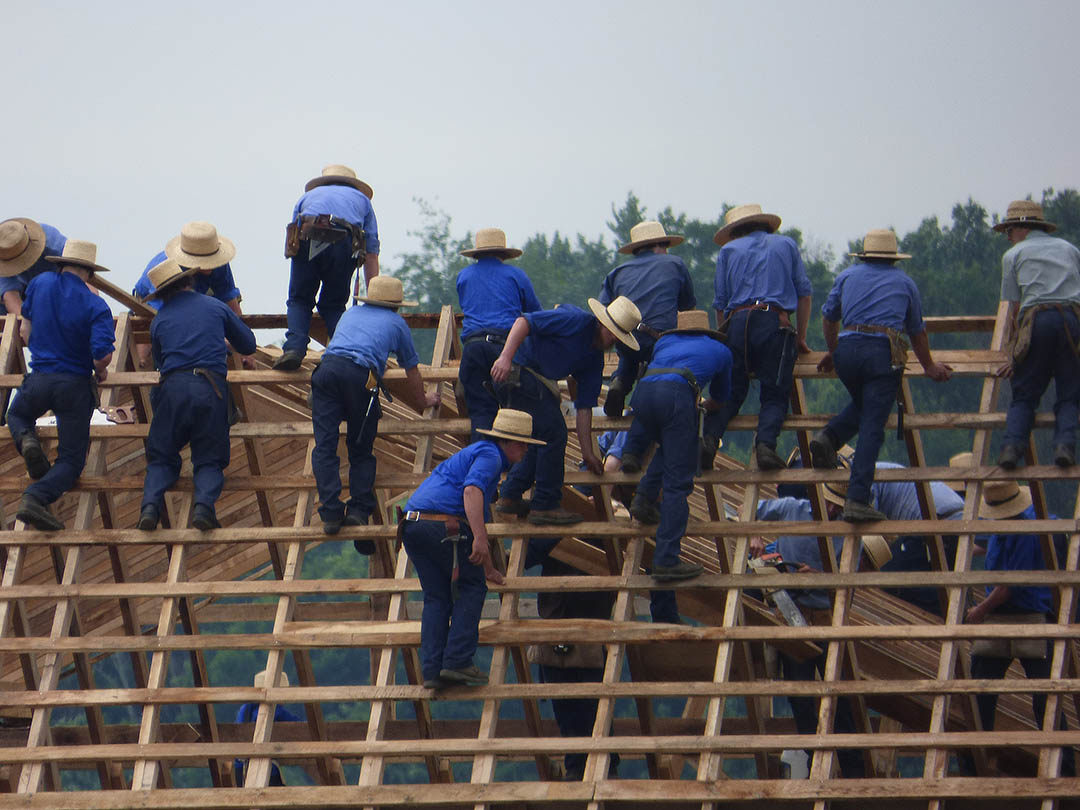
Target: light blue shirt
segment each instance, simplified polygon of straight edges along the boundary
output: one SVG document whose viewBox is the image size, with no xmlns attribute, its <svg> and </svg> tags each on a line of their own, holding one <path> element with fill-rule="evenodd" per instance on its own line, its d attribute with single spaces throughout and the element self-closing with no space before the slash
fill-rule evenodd
<svg viewBox="0 0 1080 810">
<path fill-rule="evenodd" d="M 915 282 L 896 266 L 886 262 L 866 262 L 849 266 L 838 275 L 822 309 L 823 316 L 834 323 L 843 320 L 844 325 L 869 325 L 889 327 L 913 336 L 925 331 L 921 306 L 921 297 Z M 840 336 L 855 335 L 871 339 L 888 339 L 885 335 L 868 334 L 842 331 Z"/>
<path fill-rule="evenodd" d="M 709 396 L 717 402 L 726 401 L 730 395 L 731 383 L 732 354 L 728 347 L 715 338 L 706 335 L 682 334 L 676 333 L 662 336 L 656 343 L 650 368 L 685 368 L 693 374 L 701 391 L 708 386 Z M 683 381 L 684 377 L 674 373 L 642 377 L 638 385 L 661 381 Z"/>
<path fill-rule="evenodd" d="M 357 189 L 347 185 L 326 185 L 316 187 L 302 196 L 293 208 L 293 221 L 299 216 L 315 216 L 327 214 L 362 227 L 365 233 L 366 253 L 378 254 L 380 250 L 377 221 L 370 201 L 367 196 Z"/>
<path fill-rule="evenodd" d="M 663 331 L 675 328 L 677 324 L 677 312 L 696 308 L 696 300 L 692 281 L 684 261 L 679 257 L 672 254 L 647 252 L 617 266 L 606 277 L 599 295 L 600 302 L 607 305 L 620 295 L 627 297 L 637 306 L 641 314 L 641 323 L 658 331 Z"/>
<path fill-rule="evenodd" d="M 1035 305 L 1059 303 L 1080 303 L 1080 250 L 1065 240 L 1051 236 L 1040 230 L 1032 230 L 1023 241 L 1011 247 L 1002 257 L 1001 300 L 1013 302 L 1019 301 L 1021 312 Z"/>
<path fill-rule="evenodd" d="M 795 566 L 806 565 L 818 571 L 825 570 L 820 554 L 820 550 L 817 537 L 795 536 L 782 536 L 776 539 L 776 547 L 784 561 Z M 762 521 L 803 522 L 814 520 L 809 500 L 786 497 L 758 502 L 757 519 Z M 814 609 L 830 608 L 829 592 L 822 590 L 793 589 L 790 593 L 797 604 Z M 843 542 L 843 538 L 833 537 L 831 540 L 835 554 L 839 555 Z"/>
<path fill-rule="evenodd" d="M 718 256 L 714 283 L 715 295 L 713 305 L 716 310 L 729 312 L 739 307 L 759 301 L 778 305 L 787 311 L 796 310 L 798 298 L 812 295 L 812 287 L 796 243 L 790 237 L 755 231 L 729 242 L 722 247 Z"/>
<path fill-rule="evenodd" d="M 15 291 L 23 295 L 30 281 L 44 271 L 57 269 L 58 265 L 45 261 L 45 256 L 62 256 L 63 250 L 66 244 L 66 237 L 55 228 L 43 223 L 38 223 L 44 231 L 45 239 L 45 248 L 38 260 L 26 270 L 13 276 L 5 277 L 0 277 L 0 296 L 10 291 Z"/>
<path fill-rule="evenodd" d="M 239 299 L 241 294 L 235 283 L 230 265 L 226 263 L 208 273 L 197 272 L 192 278 L 192 288 L 199 293 L 211 295 L 224 303 Z M 133 293 L 140 299 L 144 299 L 156 290 L 148 276 L 149 271 L 166 259 L 166 253 L 162 250 L 150 260 L 133 289 Z M 144 301 L 146 304 L 156 310 L 160 310 L 162 301 L 157 298 Z"/>
<path fill-rule="evenodd" d="M 381 378 L 384 373 L 389 354 L 393 352 L 401 368 L 408 369 L 418 366 L 419 360 L 407 323 L 398 313 L 391 308 L 366 303 L 359 306 L 353 306 L 342 315 L 325 353 L 343 357 L 361 366 L 372 370 Z"/>
<path fill-rule="evenodd" d="M 877 508 L 891 520 L 920 520 L 923 516 L 919 506 L 915 482 L 875 482 L 871 487 L 872 496 L 876 499 Z M 941 519 L 961 519 L 965 500 L 941 481 L 932 481 L 931 488 L 937 517 Z M 876 469 L 901 469 L 904 465 L 892 462 L 877 462 Z"/>
<path fill-rule="evenodd" d="M 530 279 L 521 269 L 490 256 L 485 256 L 460 271 L 457 278 L 456 287 L 460 305 L 463 313 L 462 338 L 488 331 L 509 331 L 517 317 L 524 313 L 537 311 L 542 309 Z"/>
</svg>

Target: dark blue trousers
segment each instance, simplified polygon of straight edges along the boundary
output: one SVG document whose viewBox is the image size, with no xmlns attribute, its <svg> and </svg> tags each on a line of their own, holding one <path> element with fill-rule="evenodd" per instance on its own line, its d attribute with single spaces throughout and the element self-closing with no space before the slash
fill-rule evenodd
<svg viewBox="0 0 1080 810">
<path fill-rule="evenodd" d="M 836 373 L 852 397 L 851 402 L 838 414 L 830 420 L 825 429 L 837 449 L 857 435 L 859 436 L 852 465 L 847 496 L 855 501 L 866 504 L 871 503 L 871 490 L 877 458 L 885 437 L 884 428 L 890 411 L 895 404 L 903 370 L 892 371 L 889 340 L 876 336 L 854 335 L 840 338 L 834 357 Z"/>
<path fill-rule="evenodd" d="M 377 393 L 372 394 L 365 388 L 370 370 L 342 357 L 324 354 L 322 362 L 312 375 L 312 417 L 315 445 L 312 455 L 312 465 L 320 500 L 319 513 L 324 522 L 341 520 L 347 512 L 368 518 L 375 509 L 374 486 L 376 471 L 376 460 L 373 451 L 381 409 Z M 340 500 L 341 487 L 340 464 L 338 453 L 339 430 L 342 421 L 346 422 L 346 446 L 350 467 L 349 487 L 350 497 L 346 506 Z"/>
<path fill-rule="evenodd" d="M 57 459 L 45 476 L 29 485 L 25 492 L 50 505 L 75 485 L 84 467 L 89 445 L 89 423 L 96 405 L 96 395 L 92 378 L 87 375 L 32 372 L 26 376 L 9 408 L 7 415 L 8 426 L 17 448 L 21 454 L 23 434 L 36 433 L 34 429 L 35 420 L 51 409 L 57 418 L 58 442 Z"/>
<path fill-rule="evenodd" d="M 567 437 L 566 423 L 557 398 L 529 372 L 523 368 L 520 377 L 520 386 L 507 392 L 508 407 L 530 412 L 533 419 L 533 436 L 547 443 L 543 446 L 530 445 L 525 457 L 511 468 L 500 490 L 501 498 L 520 498 L 527 489 L 533 487 L 532 508 L 540 510 L 555 508 L 561 505 Z M 503 388 L 496 390 L 503 397 Z"/>
<path fill-rule="evenodd" d="M 615 348 L 618 358 L 618 365 L 613 376 L 621 380 L 625 391 L 629 392 L 637 378 L 641 364 L 651 362 L 656 341 L 653 336 L 639 331 L 634 331 L 634 335 L 639 344 L 639 349 L 635 351 L 621 342 L 616 343 Z"/>
<path fill-rule="evenodd" d="M 489 437 L 477 433 L 477 429 L 490 429 L 499 407 L 499 402 L 491 392 L 485 388 L 484 383 L 491 383 L 490 369 L 502 350 L 502 343 L 477 340 L 473 340 L 466 343 L 463 347 L 459 370 L 459 379 L 462 385 L 466 405 L 471 424 L 470 442 Z"/>
<path fill-rule="evenodd" d="M 461 524 L 461 532 L 467 539 L 459 542 L 459 561 L 458 598 L 453 600 L 451 581 L 453 566 L 452 543 L 442 542 L 447 533 L 444 522 L 423 521 L 407 522 L 403 534 L 403 545 L 415 568 L 423 590 L 424 604 L 421 622 L 421 637 L 420 654 L 423 679 L 438 678 L 442 669 L 458 669 L 471 666 L 478 643 L 478 627 L 487 590 L 483 569 L 467 560 L 471 550 L 472 536 L 466 524 Z"/>
<path fill-rule="evenodd" d="M 793 380 L 794 361 L 797 351 L 794 331 L 781 329 L 777 311 L 743 310 L 732 315 L 727 330 L 727 343 L 733 358 L 731 395 L 721 409 L 706 415 L 705 433 L 722 438 L 728 424 L 739 412 L 749 392 L 751 374 L 756 374 L 760 384 L 760 403 L 756 441 L 774 448 L 784 420 L 788 413 Z"/>
<path fill-rule="evenodd" d="M 190 371 L 178 371 L 168 375 L 150 396 L 153 413 L 146 445 L 147 465 L 142 503 L 142 508 L 152 504 L 164 513 L 164 493 L 177 481 L 181 468 L 180 450 L 190 443 L 193 469 L 194 503 L 203 505 L 213 510 L 224 484 L 224 471 L 230 459 L 227 388 L 224 376 L 216 377 L 219 395 L 207 379 Z"/>
<path fill-rule="evenodd" d="M 325 323 L 329 336 L 333 335 L 337 324 L 346 307 L 349 294 L 349 284 L 356 267 L 356 261 L 352 256 L 352 240 L 347 237 L 332 244 L 312 260 L 308 260 L 309 241 L 301 241 L 299 254 L 292 258 L 288 296 L 286 304 L 287 330 L 283 350 L 303 354 L 307 348 L 313 308 L 317 308 Z"/>
<path fill-rule="evenodd" d="M 1065 309 L 1065 318 L 1055 309 L 1035 313 L 1030 351 L 1023 361 L 1015 368 L 1011 382 L 1012 398 L 1007 414 L 1004 443 L 1026 450 L 1037 407 L 1052 378 L 1056 387 L 1054 444 L 1075 445 L 1077 420 L 1080 409 L 1080 363 L 1069 344 L 1080 337 L 1080 325 L 1072 312 Z"/>
<path fill-rule="evenodd" d="M 552 709 L 562 737 L 591 737 L 595 723 L 598 700 L 583 698 L 552 699 Z M 544 683 L 573 683 L 602 682 L 604 669 L 600 668 L 584 667 L 560 667 L 540 665 L 540 680 Z M 579 780 L 583 777 L 588 754 L 581 752 L 569 752 L 564 755 L 564 769 L 568 778 L 575 778 Z M 610 759 L 609 775 L 615 775 L 620 759 L 618 753 L 613 753 Z"/>
</svg>

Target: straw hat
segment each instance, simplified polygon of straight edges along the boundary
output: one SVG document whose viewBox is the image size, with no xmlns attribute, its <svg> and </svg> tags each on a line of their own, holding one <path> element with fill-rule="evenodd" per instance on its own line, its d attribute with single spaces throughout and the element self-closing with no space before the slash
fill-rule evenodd
<svg viewBox="0 0 1080 810">
<path fill-rule="evenodd" d="M 532 438 L 532 416 L 526 412 L 512 409 L 502 408 L 497 412 L 491 429 L 477 429 L 477 433 L 542 446 L 547 442 Z"/>
<path fill-rule="evenodd" d="M 991 519 L 996 518 L 1008 519 L 1019 515 L 1032 505 L 1031 487 L 1018 485 L 1015 480 L 1002 480 L 984 483 L 978 517 Z"/>
<path fill-rule="evenodd" d="M 38 261 L 45 249 L 45 232 L 38 223 L 28 218 L 14 218 L 0 222 L 0 277 L 11 277 L 28 269 Z"/>
<path fill-rule="evenodd" d="M 1008 206 L 1005 219 L 993 226 L 993 230 L 1001 232 L 1012 226 L 1041 229 L 1049 233 L 1056 230 L 1056 225 L 1045 220 L 1042 206 L 1030 200 L 1019 200 L 1011 202 Z"/>
<path fill-rule="evenodd" d="M 168 242 L 165 249 L 167 257 L 176 260 L 183 268 L 213 269 L 220 267 L 232 260 L 237 253 L 233 241 L 219 235 L 215 226 L 208 222 L 196 221 L 185 224 L 179 235 Z"/>
<path fill-rule="evenodd" d="M 418 302 L 403 300 L 403 288 L 402 283 L 399 279 L 389 276 L 379 276 L 372 277 L 367 286 L 367 296 L 358 298 L 359 301 L 378 306 L 393 308 L 418 306 Z"/>
<path fill-rule="evenodd" d="M 859 252 L 848 253 L 850 257 L 865 258 L 876 258 L 896 260 L 912 258 L 909 254 L 898 253 L 898 244 L 895 232 L 890 229 L 875 229 L 867 232 L 863 242 L 863 250 Z"/>
<path fill-rule="evenodd" d="M 954 455 L 950 458 L 948 464 L 950 468 L 966 469 L 974 466 L 974 460 L 973 453 L 969 452 L 965 452 Z M 964 493 L 966 489 L 966 482 L 962 480 L 952 480 L 944 482 L 949 488 L 959 493 Z"/>
<path fill-rule="evenodd" d="M 197 268 L 184 269 L 174 259 L 168 258 L 149 270 L 147 276 L 154 288 L 153 292 L 146 296 L 145 300 L 150 300 L 158 298 L 164 290 L 177 282 L 198 272 Z"/>
<path fill-rule="evenodd" d="M 731 208 L 724 215 L 724 226 L 715 233 L 714 242 L 721 247 L 733 239 L 732 232 L 738 228 L 756 223 L 767 224 L 770 233 L 776 231 L 781 223 L 781 218 L 774 214 L 764 214 L 761 206 L 757 204 L 748 204 Z"/>
<path fill-rule="evenodd" d="M 505 232 L 498 228 L 485 228 L 477 231 L 475 235 L 475 247 L 461 251 L 460 255 L 471 257 L 489 254 L 495 254 L 505 259 L 518 257 L 522 255 L 521 249 L 507 248 Z"/>
<path fill-rule="evenodd" d="M 619 296 L 605 307 L 599 300 L 592 298 L 588 299 L 588 304 L 595 317 L 623 343 L 635 351 L 640 348 L 637 339 L 631 334 L 641 323 L 641 315 L 637 306 L 627 296 Z"/>
<path fill-rule="evenodd" d="M 358 179 L 354 170 L 344 165 L 338 164 L 332 164 L 323 168 L 321 175 L 309 181 L 305 186 L 305 193 L 317 187 L 328 185 L 347 185 L 357 189 L 370 199 L 373 197 L 373 190 L 368 184 Z"/>
<path fill-rule="evenodd" d="M 880 569 L 892 559 L 892 554 L 889 544 L 882 535 L 864 535 L 862 538 L 862 546 L 874 568 Z"/>
<path fill-rule="evenodd" d="M 265 688 L 267 677 L 267 670 L 262 670 L 255 675 L 253 683 L 254 687 L 260 689 Z M 285 671 L 281 671 L 278 681 L 278 685 L 282 687 L 289 687 L 290 683 L 287 675 Z"/>
<path fill-rule="evenodd" d="M 632 227 L 630 234 L 630 242 L 618 248 L 618 252 L 624 254 L 630 254 L 639 248 L 650 245 L 663 244 L 670 246 L 676 246 L 686 241 L 683 236 L 666 233 L 662 224 L 656 221 L 643 221 Z"/>
<path fill-rule="evenodd" d="M 848 481 L 828 481 L 823 483 L 825 499 L 829 502 L 842 507 L 847 499 Z M 848 445 L 844 445 L 837 454 L 839 465 L 838 469 L 850 470 L 850 463 L 849 456 L 840 455 L 845 449 L 853 451 Z"/>
<path fill-rule="evenodd" d="M 677 325 L 675 329 L 665 331 L 660 335 L 679 334 L 699 334 L 708 336 L 724 342 L 724 336 L 721 332 L 711 329 L 708 313 L 702 310 L 688 310 L 677 312 Z"/>
<path fill-rule="evenodd" d="M 46 256 L 45 260 L 62 266 L 74 265 L 96 272 L 108 272 L 108 268 L 96 264 L 97 245 L 86 241 L 68 239 L 66 243 L 61 256 Z"/>
</svg>

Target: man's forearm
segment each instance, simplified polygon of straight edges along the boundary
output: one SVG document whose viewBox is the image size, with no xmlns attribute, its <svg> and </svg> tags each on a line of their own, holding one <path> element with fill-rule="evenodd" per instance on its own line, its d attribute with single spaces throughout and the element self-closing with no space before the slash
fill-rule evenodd
<svg viewBox="0 0 1080 810">
<path fill-rule="evenodd" d="M 512 326 L 500 355 L 500 357 L 512 360 L 517 351 L 520 347 L 524 340 L 530 333 L 529 323 L 524 317 L 518 317 Z"/>
<path fill-rule="evenodd" d="M 592 408 L 577 409 L 575 420 L 576 431 L 580 446 L 583 452 L 595 453 L 592 437 Z"/>
<path fill-rule="evenodd" d="M 371 279 L 379 275 L 379 254 L 373 253 L 369 253 L 365 255 L 364 264 L 364 268 L 365 284 L 370 283 Z"/>
<path fill-rule="evenodd" d="M 911 337 L 912 345 L 912 349 L 921 365 L 925 368 L 933 364 L 933 360 L 926 331 L 925 330 Z"/>
<path fill-rule="evenodd" d="M 796 314 L 796 332 L 799 340 L 805 341 L 811 312 L 812 300 L 811 296 L 805 296 L 798 299 Z"/>
<path fill-rule="evenodd" d="M 839 322 L 825 319 L 822 322 L 822 330 L 825 341 L 829 351 L 834 352 L 838 344 L 839 328 Z"/>
<path fill-rule="evenodd" d="M 2 294 L 3 302 L 7 313 L 17 315 L 21 314 L 22 298 L 19 292 L 14 290 L 10 290 Z"/>
<path fill-rule="evenodd" d="M 463 492 L 463 500 L 466 518 L 474 537 L 486 541 L 487 537 L 486 528 L 484 520 L 484 498 L 483 493 L 477 486 L 466 486 Z"/>
<path fill-rule="evenodd" d="M 406 370 L 406 380 L 411 407 L 419 413 L 423 413 L 426 408 L 426 394 L 422 377 L 417 366 Z"/>
</svg>

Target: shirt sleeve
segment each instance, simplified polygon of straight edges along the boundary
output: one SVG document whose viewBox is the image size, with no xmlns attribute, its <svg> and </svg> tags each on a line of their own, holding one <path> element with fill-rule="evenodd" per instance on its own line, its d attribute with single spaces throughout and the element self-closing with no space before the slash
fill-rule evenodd
<svg viewBox="0 0 1080 810">
<path fill-rule="evenodd" d="M 732 360 L 730 350 L 725 346 L 718 344 L 717 348 L 722 351 L 717 351 L 719 368 L 712 378 L 709 387 L 709 395 L 715 402 L 725 402 L 731 395 Z"/>
<path fill-rule="evenodd" d="M 792 239 L 791 247 L 793 258 L 793 282 L 798 297 L 812 296 L 813 290 L 805 265 L 797 245 Z"/>
<path fill-rule="evenodd" d="M 498 481 L 502 471 L 502 464 L 498 449 L 493 446 L 490 451 L 485 450 L 476 454 L 465 476 L 462 487 L 463 491 L 467 486 L 475 486 L 485 493 L 489 490 L 494 483 Z"/>
<path fill-rule="evenodd" d="M 519 283 L 521 302 L 521 309 L 522 313 L 539 311 L 543 308 L 536 294 L 532 283 L 527 274 L 519 270 Z"/>
<path fill-rule="evenodd" d="M 5 277 L 0 277 L 0 296 L 8 292 L 13 291 L 23 294 L 28 286 L 22 273 L 13 276 Z"/>
<path fill-rule="evenodd" d="M 680 260 L 681 285 L 678 298 L 677 309 L 681 311 L 694 310 L 697 305 L 696 297 L 692 279 L 684 263 Z"/>
<path fill-rule="evenodd" d="M 399 327 L 398 338 L 394 353 L 399 365 L 406 370 L 416 367 L 419 363 L 419 358 L 413 342 L 412 337 L 407 324 L 399 315 Z"/>
<path fill-rule="evenodd" d="M 606 306 L 614 300 L 613 281 L 615 275 L 618 267 L 608 273 L 605 278 L 598 296 L 599 301 Z"/>
<path fill-rule="evenodd" d="M 1011 302 L 1019 302 L 1021 299 L 1021 293 L 1017 279 L 1016 258 L 1016 254 L 1011 250 L 1005 253 L 1002 258 L 1002 267 L 1001 300 Z"/>
<path fill-rule="evenodd" d="M 241 298 L 241 292 L 236 286 L 230 264 L 226 264 L 213 270 L 211 277 L 211 285 L 214 297 L 225 303 Z"/>
<path fill-rule="evenodd" d="M 115 336 L 114 322 L 111 312 L 106 304 L 99 298 L 95 298 L 95 302 L 101 306 L 95 308 L 94 317 L 91 326 L 91 332 L 90 341 L 93 360 L 99 360 L 114 352 Z"/>
<path fill-rule="evenodd" d="M 257 345 L 253 331 L 229 308 L 223 305 L 225 316 L 225 336 L 235 351 L 242 355 L 250 355 L 256 351 Z"/>
<path fill-rule="evenodd" d="M 16 288 L 22 295 L 23 299 L 21 309 L 21 316 L 29 321 L 33 322 L 33 302 L 34 298 L 32 285 L 20 288 Z M 12 280 L 18 276 L 7 279 L 2 279 L 5 281 Z"/>
<path fill-rule="evenodd" d="M 716 271 L 714 281 L 714 297 L 713 308 L 721 312 L 725 311 L 730 297 L 727 282 L 727 271 L 724 252 L 722 249 L 717 259 Z"/>
<path fill-rule="evenodd" d="M 913 336 L 925 331 L 925 325 L 923 319 L 921 304 L 921 296 L 917 287 L 913 281 L 910 281 L 910 298 L 909 305 L 905 320 L 905 330 L 909 335 Z"/>
<path fill-rule="evenodd" d="M 841 321 L 842 307 L 841 301 L 843 284 L 846 278 L 846 274 L 843 271 L 835 280 L 833 285 L 821 310 L 823 317 L 828 320 L 834 322 Z"/>
<path fill-rule="evenodd" d="M 365 234 L 365 249 L 367 253 L 378 255 L 380 252 L 380 243 L 377 222 L 373 207 L 369 203 L 367 206 L 367 212 L 364 217 L 363 226 Z"/>
</svg>

